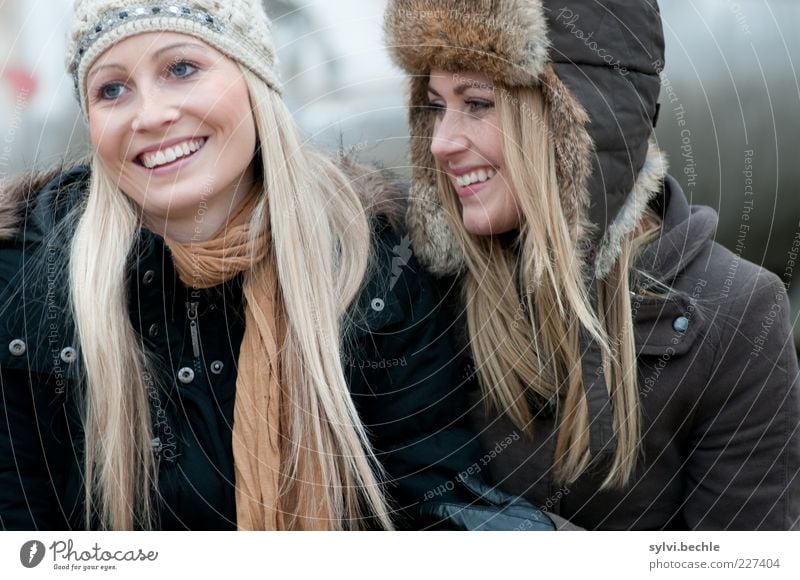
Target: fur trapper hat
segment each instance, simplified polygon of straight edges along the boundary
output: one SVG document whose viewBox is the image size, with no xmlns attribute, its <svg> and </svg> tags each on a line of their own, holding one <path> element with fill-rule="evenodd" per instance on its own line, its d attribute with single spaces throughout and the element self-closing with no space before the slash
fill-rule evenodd
<svg viewBox="0 0 800 580">
<path fill-rule="evenodd" d="M 660 193 L 667 166 L 653 139 L 664 50 L 660 13 L 656 0 L 389 0 L 385 20 L 386 42 L 394 62 L 410 75 L 409 116 L 413 180 L 407 222 L 416 254 L 433 272 L 444 275 L 460 272 L 465 259 L 445 216 L 437 193 L 435 161 L 430 151 L 434 120 L 426 108 L 429 71 L 439 69 L 455 72 L 480 72 L 507 87 L 538 85 L 549 106 L 549 122 L 553 135 L 557 176 L 564 209 L 572 231 L 578 232 L 581 247 L 590 246 L 597 277 L 606 277 L 619 255 L 621 240 L 634 229 L 649 201 Z"/>
</svg>

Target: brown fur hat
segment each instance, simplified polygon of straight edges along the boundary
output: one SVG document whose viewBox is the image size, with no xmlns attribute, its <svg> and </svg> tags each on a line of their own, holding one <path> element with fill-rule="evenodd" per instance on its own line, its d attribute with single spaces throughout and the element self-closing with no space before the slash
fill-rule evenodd
<svg viewBox="0 0 800 580">
<path fill-rule="evenodd" d="M 428 77 L 433 68 L 458 72 L 479 71 L 506 87 L 538 85 L 549 106 L 549 124 L 553 134 L 557 177 L 564 210 L 572 231 L 578 232 L 582 242 L 596 247 L 596 275 L 605 276 L 618 256 L 620 240 L 633 230 L 647 204 L 660 190 L 667 164 L 651 139 L 660 84 L 658 74 L 663 64 L 663 38 L 656 0 L 591 0 L 567 2 L 560 0 L 389 0 L 385 18 L 386 43 L 394 62 L 409 74 L 409 121 L 411 141 L 412 186 L 406 220 L 417 256 L 436 274 L 453 274 L 463 269 L 464 257 L 439 200 L 436 183 L 436 165 L 430 149 L 434 121 L 426 108 Z"/>
<path fill-rule="evenodd" d="M 544 67 L 548 49 L 547 32 L 542 3 L 538 0 L 510 0 L 503 2 L 488 0 L 458 0 L 452 1 L 417 0 L 392 2 L 385 19 L 388 41 L 397 63 L 410 74 L 426 75 L 431 69 L 458 70 L 480 70 L 492 78 L 503 79 L 506 84 L 526 86 L 536 82 Z"/>
</svg>

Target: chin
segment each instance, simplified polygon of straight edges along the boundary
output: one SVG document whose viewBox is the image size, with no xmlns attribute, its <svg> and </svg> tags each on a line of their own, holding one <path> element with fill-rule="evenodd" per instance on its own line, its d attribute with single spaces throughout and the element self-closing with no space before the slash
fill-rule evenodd
<svg viewBox="0 0 800 580">
<path fill-rule="evenodd" d="M 465 230 L 471 235 L 484 236 L 492 235 L 491 228 L 484 224 L 471 222 L 472 221 L 464 220 L 464 226 Z"/>
<path fill-rule="evenodd" d="M 477 215 L 469 211 L 463 211 L 462 216 L 464 229 L 471 235 L 482 236 L 498 235 L 506 233 L 516 228 L 516 224 L 498 223 L 501 220 L 492 220 L 490 216 L 483 212 Z"/>
</svg>

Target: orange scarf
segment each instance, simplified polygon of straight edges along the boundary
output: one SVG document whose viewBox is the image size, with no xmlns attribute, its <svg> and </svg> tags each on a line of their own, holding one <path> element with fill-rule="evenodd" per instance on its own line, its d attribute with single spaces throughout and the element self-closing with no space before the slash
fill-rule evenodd
<svg viewBox="0 0 800 580">
<path fill-rule="evenodd" d="M 249 242 L 249 220 L 259 198 L 259 190 L 254 190 L 231 218 L 210 240 L 184 244 L 167 239 L 179 276 L 187 287 L 208 288 L 225 282 L 240 272 L 245 271 L 244 296 L 246 301 L 245 314 L 245 330 L 239 353 L 232 443 L 236 483 L 237 527 L 241 530 L 279 530 L 279 498 L 281 465 L 280 442 L 280 420 L 281 392 L 279 380 L 278 351 L 283 338 L 282 310 L 269 232 L 265 231 L 259 237 L 257 255 L 251 256 Z"/>
</svg>

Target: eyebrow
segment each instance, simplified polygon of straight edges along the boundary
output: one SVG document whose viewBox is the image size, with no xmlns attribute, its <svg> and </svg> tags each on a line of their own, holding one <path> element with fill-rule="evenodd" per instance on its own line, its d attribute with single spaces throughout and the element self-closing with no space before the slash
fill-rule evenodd
<svg viewBox="0 0 800 580">
<path fill-rule="evenodd" d="M 164 53 L 177 48 L 198 48 L 204 50 L 205 48 L 204 46 L 197 43 L 189 42 L 179 42 L 167 46 L 160 49 L 154 53 L 152 60 L 156 60 L 158 58 Z"/>
<path fill-rule="evenodd" d="M 154 53 L 150 61 L 155 61 L 168 51 L 180 48 L 187 48 L 206 49 L 203 45 L 191 42 L 179 42 L 161 48 Z M 123 72 L 127 72 L 126 68 L 119 64 L 113 63 L 111 64 L 105 64 L 93 69 L 87 77 L 87 79 L 92 77 L 102 70 L 108 68 L 117 69 Z"/>
</svg>

